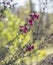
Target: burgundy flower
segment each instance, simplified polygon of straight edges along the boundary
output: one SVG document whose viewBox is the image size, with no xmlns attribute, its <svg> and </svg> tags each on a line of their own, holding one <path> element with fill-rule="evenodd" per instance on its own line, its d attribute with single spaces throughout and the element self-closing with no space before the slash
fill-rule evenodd
<svg viewBox="0 0 53 65">
<path fill-rule="evenodd" d="M 32 44 L 31 49 L 34 49 L 34 45 L 33 46 Z"/>
<path fill-rule="evenodd" d="M 35 14 L 34 13 L 34 17 L 37 19 L 39 19 L 39 15 Z"/>
<path fill-rule="evenodd" d="M 23 33 L 27 33 L 28 31 L 28 26 L 24 26 L 23 31 Z"/>
<path fill-rule="evenodd" d="M 31 19 L 29 21 L 29 23 L 32 27 L 33 23 L 33 20 Z"/>
<path fill-rule="evenodd" d="M 27 46 L 27 51 L 31 51 L 31 46 Z"/>
<path fill-rule="evenodd" d="M 30 16 L 33 21 L 35 20 L 33 19 L 39 19 L 39 15 L 35 13 L 31 13 Z"/>
<path fill-rule="evenodd" d="M 36 19 L 34 17 L 34 13 L 31 13 L 30 16 L 32 20 Z"/>
<path fill-rule="evenodd" d="M 27 33 L 29 28 L 27 27 L 29 26 L 19 26 L 19 30 L 24 33 Z"/>
<path fill-rule="evenodd" d="M 30 51 L 34 49 L 34 45 L 28 45 L 27 47 L 27 51 Z"/>
</svg>

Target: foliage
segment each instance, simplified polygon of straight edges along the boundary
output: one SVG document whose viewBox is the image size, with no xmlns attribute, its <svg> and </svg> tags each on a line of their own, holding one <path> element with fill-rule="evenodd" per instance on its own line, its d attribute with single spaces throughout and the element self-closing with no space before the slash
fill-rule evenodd
<svg viewBox="0 0 53 65">
<path fill-rule="evenodd" d="M 8 54 L 6 54 L 5 59 L 2 60 L 0 61 L 2 63 L 2 61 L 4 62 L 7 58 L 8 57 L 8 60 L 6 62 L 8 62 L 9 59 L 9 57 L 11 58 L 12 54 L 14 54 L 16 52 L 16 50 L 19 50 L 20 49 L 19 46 L 22 47 L 30 40 L 30 34 L 31 34 L 31 31 L 28 32 L 27 34 L 23 34 L 21 33 L 19 34 L 19 27 L 20 25 L 24 25 L 25 24 L 25 21 L 22 21 L 22 20 L 18 19 L 18 17 L 13 15 L 13 14 L 11 14 L 11 12 L 9 10 L 6 10 L 4 13 L 5 13 L 6 17 L 4 18 L 4 20 L 0 21 L 0 48 L 1 50 L 0 53 L 1 53 L 3 47 L 4 48 L 3 50 L 6 50 L 7 49 L 7 51 L 4 52 Z M 7 43 L 9 42 L 15 38 L 15 40 L 12 42 L 11 43 Z M 17 37 L 16 36 L 17 36 Z M 16 38 L 15 37 L 16 37 Z M 4 47 L 5 47 L 5 48 Z M 20 52 L 20 51 L 19 51 Z M 4 54 L 3 55 L 4 55 Z M 9 56 L 10 55 L 10 56 Z"/>
<path fill-rule="evenodd" d="M 41 49 L 40 46 L 42 44 L 42 40 L 39 40 L 39 39 L 34 42 L 32 33 L 33 33 L 32 29 L 35 21 L 37 24 L 37 21 L 36 21 L 39 17 L 40 16 L 35 13 L 31 13 L 33 14 L 29 15 L 29 19 L 28 17 L 27 21 L 24 21 L 23 19 L 23 21 L 16 16 L 12 14 L 11 13 L 9 10 L 5 10 L 4 12 L 6 16 L 5 19 L 4 17 L 2 21 L 0 21 L 0 27 L 1 25 L 0 30 L 0 43 L 1 41 L 0 46 L 0 50 L 1 48 L 0 54 L 2 50 L 2 53 L 5 52 L 5 54 L 3 54 L 4 56 L 4 58 L 3 58 L 3 56 L 0 57 L 1 58 L 2 58 L 4 59 L 2 59 L 0 59 L 1 60 L 0 63 L 2 65 L 7 65 L 11 64 L 12 65 L 16 65 L 17 63 L 17 65 L 21 63 L 24 64 L 30 64 L 32 62 L 39 61 L 43 59 L 46 55 L 46 50 L 45 49 Z"/>
</svg>

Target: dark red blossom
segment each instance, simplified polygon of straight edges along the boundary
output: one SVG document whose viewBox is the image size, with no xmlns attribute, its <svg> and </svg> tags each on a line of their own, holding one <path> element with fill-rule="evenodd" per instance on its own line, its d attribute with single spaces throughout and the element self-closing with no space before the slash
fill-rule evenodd
<svg viewBox="0 0 53 65">
<path fill-rule="evenodd" d="M 30 25 L 32 26 L 33 24 L 33 20 L 31 19 L 30 18 L 28 22 L 29 24 Z"/>
<path fill-rule="evenodd" d="M 35 14 L 34 13 L 34 17 L 37 19 L 39 19 L 39 15 Z"/>
<path fill-rule="evenodd" d="M 39 19 L 39 15 L 35 13 L 31 13 L 30 16 L 33 20 L 35 19 Z"/>
<path fill-rule="evenodd" d="M 30 51 L 34 49 L 34 45 L 28 45 L 27 47 L 27 51 Z"/>
<path fill-rule="evenodd" d="M 31 46 L 27 46 L 27 51 L 31 51 Z"/>
<path fill-rule="evenodd" d="M 31 49 L 34 49 L 34 45 L 33 46 L 32 44 Z"/>
<path fill-rule="evenodd" d="M 28 31 L 28 26 L 24 26 L 23 31 L 23 33 L 27 33 Z"/>
<path fill-rule="evenodd" d="M 19 30 L 24 33 L 27 33 L 29 28 L 27 27 L 29 26 L 20 26 Z"/>
</svg>

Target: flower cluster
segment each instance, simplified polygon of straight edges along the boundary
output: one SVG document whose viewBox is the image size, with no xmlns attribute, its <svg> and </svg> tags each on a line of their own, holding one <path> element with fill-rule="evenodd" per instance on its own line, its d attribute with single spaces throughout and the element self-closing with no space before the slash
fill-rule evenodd
<svg viewBox="0 0 53 65">
<path fill-rule="evenodd" d="M 27 33 L 29 29 L 28 23 L 30 26 L 33 26 L 35 20 L 38 19 L 39 19 L 39 15 L 35 13 L 32 13 L 28 16 L 31 17 L 27 19 L 27 25 L 25 26 L 26 25 L 22 26 L 19 26 L 20 31 L 24 33 Z"/>
<path fill-rule="evenodd" d="M 28 22 L 31 27 L 34 23 L 34 20 L 39 19 L 39 15 L 35 13 L 32 13 L 28 16 L 30 16 L 30 19 L 28 19 Z"/>
<path fill-rule="evenodd" d="M 35 13 L 31 13 L 29 16 L 29 18 L 27 20 L 27 24 L 26 24 L 23 26 L 19 26 L 20 33 L 21 32 L 25 34 L 30 30 L 30 27 L 28 26 L 33 26 L 35 20 L 39 19 L 39 15 Z M 27 51 L 30 51 L 34 49 L 34 45 L 28 45 L 26 48 Z"/>
</svg>

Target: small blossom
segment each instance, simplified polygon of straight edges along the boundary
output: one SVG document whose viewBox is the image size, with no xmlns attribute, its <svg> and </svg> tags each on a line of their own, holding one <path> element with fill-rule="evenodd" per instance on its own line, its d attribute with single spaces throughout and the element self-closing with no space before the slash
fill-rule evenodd
<svg viewBox="0 0 53 65">
<path fill-rule="evenodd" d="M 29 45 L 31 46 L 27 46 L 27 51 L 30 51 L 34 49 L 34 45 Z"/>
<path fill-rule="evenodd" d="M 28 31 L 28 26 L 20 26 L 20 31 L 24 33 L 27 33 Z"/>
<path fill-rule="evenodd" d="M 34 13 L 31 13 L 30 16 L 32 20 L 36 19 L 34 17 Z"/>
<path fill-rule="evenodd" d="M 31 46 L 27 46 L 27 51 L 31 51 Z"/>
<path fill-rule="evenodd" d="M 33 46 L 32 44 L 31 49 L 34 49 L 34 45 Z"/>
<path fill-rule="evenodd" d="M 39 19 L 39 15 L 35 14 L 34 13 L 34 17 L 37 19 Z"/>
<path fill-rule="evenodd" d="M 28 31 L 28 26 L 24 26 L 23 31 L 23 33 L 27 33 Z"/>
<path fill-rule="evenodd" d="M 29 21 L 29 23 L 32 27 L 33 23 L 33 20 L 31 19 Z"/>
<path fill-rule="evenodd" d="M 34 21 L 35 17 L 37 19 L 39 19 L 39 15 L 35 13 L 31 13 L 30 16 Z"/>
</svg>

